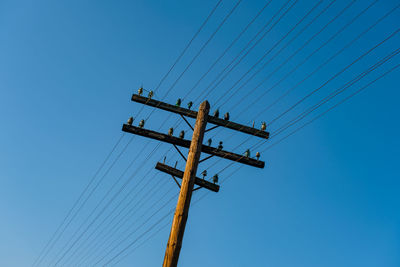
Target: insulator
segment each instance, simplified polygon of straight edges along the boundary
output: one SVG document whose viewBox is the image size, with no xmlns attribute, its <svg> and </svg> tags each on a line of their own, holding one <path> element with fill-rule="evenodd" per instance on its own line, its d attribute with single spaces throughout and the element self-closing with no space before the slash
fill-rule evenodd
<svg viewBox="0 0 400 267">
<path fill-rule="evenodd" d="M 130 117 L 127 122 L 127 124 L 131 126 L 133 123 L 133 119 L 134 121 L 133 117 Z"/>
<path fill-rule="evenodd" d="M 225 112 L 224 119 L 224 120 L 228 120 L 227 121 L 230 119 L 230 115 L 228 111 L 226 114 Z"/>
</svg>

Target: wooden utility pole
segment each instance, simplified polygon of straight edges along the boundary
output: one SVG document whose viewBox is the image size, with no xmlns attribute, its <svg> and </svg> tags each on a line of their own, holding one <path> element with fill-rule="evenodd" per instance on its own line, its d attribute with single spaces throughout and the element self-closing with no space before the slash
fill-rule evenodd
<svg viewBox="0 0 400 267">
<path fill-rule="evenodd" d="M 200 106 L 196 120 L 191 143 L 184 173 L 181 185 L 181 188 L 174 216 L 164 259 L 163 267 L 170 267 L 177 266 L 179 256 L 186 223 L 188 215 L 191 199 L 193 189 L 200 157 L 202 144 L 206 126 L 207 124 L 207 119 L 210 107 L 209 102 L 204 101 Z"/>
<path fill-rule="evenodd" d="M 123 125 L 122 130 L 129 133 L 138 135 L 172 144 L 186 162 L 185 172 L 159 162 L 156 165 L 156 169 L 172 176 L 174 180 L 180 188 L 180 192 L 173 220 L 163 263 L 163 267 L 175 267 L 177 266 L 191 200 L 192 192 L 200 188 L 204 188 L 214 192 L 218 192 L 220 188 L 218 184 L 218 176 L 214 176 L 213 183 L 205 180 L 205 174 L 203 174 L 203 179 L 196 177 L 197 170 L 199 163 L 209 159 L 214 156 L 259 168 L 264 168 L 265 163 L 259 160 L 259 153 L 257 159 L 251 158 L 248 151 L 243 155 L 237 154 L 223 150 L 222 142 L 216 147 L 203 145 L 203 140 L 205 133 L 218 127 L 223 127 L 248 134 L 265 139 L 269 138 L 269 133 L 265 131 L 265 123 L 261 130 L 229 121 L 229 113 L 222 119 L 218 117 L 217 113 L 212 116 L 208 115 L 210 110 L 210 104 L 205 100 L 200 106 L 198 112 L 190 110 L 191 104 L 188 109 L 180 107 L 181 100 L 177 101 L 177 105 L 173 105 L 152 99 L 152 93 L 147 97 L 141 96 L 143 90 L 139 90 L 139 94 L 132 95 L 132 101 L 174 113 L 179 114 L 193 131 L 192 140 L 184 140 L 184 134 L 179 137 L 173 137 L 173 129 L 167 134 L 152 131 L 147 129 L 143 129 L 145 121 L 141 120 L 138 127 L 132 126 L 133 118 L 129 119 L 127 124 Z M 177 146 L 189 148 L 189 153 L 186 159 Z M 194 128 L 190 124 L 185 117 L 196 118 L 196 122 Z M 201 152 L 211 155 L 200 160 Z M 207 123 L 215 124 L 214 126 L 206 130 Z M 176 177 L 183 179 L 180 185 Z M 195 183 L 198 187 L 194 188 Z"/>
</svg>

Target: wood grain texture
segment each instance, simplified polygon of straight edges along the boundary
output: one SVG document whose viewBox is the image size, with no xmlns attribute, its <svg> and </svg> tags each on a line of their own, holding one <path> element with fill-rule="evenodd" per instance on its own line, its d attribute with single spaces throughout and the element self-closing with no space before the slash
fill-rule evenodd
<svg viewBox="0 0 400 267">
<path fill-rule="evenodd" d="M 173 220 L 170 234 L 164 258 L 163 267 L 176 267 L 178 262 L 180 252 L 190 205 L 199 160 L 202 149 L 202 144 L 210 106 L 206 100 L 200 106 L 190 146 L 184 173 L 182 179 L 181 188 Z"/>
</svg>

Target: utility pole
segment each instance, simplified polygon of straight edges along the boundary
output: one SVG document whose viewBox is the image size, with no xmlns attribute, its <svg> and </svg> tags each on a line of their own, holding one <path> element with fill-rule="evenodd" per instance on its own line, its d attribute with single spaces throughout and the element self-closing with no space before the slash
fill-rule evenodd
<svg viewBox="0 0 400 267">
<path fill-rule="evenodd" d="M 200 106 L 196 120 L 191 143 L 184 173 L 182 180 L 181 187 L 176 209 L 173 220 L 170 234 L 165 254 L 163 267 L 177 266 L 179 256 L 186 223 L 188 215 L 194 183 L 197 171 L 198 164 L 201 152 L 201 149 L 210 106 L 208 102 L 204 101 Z"/>
<path fill-rule="evenodd" d="M 216 192 L 219 192 L 219 185 L 217 185 L 218 177 L 214 177 L 213 183 L 204 179 L 205 175 L 203 173 L 203 179 L 196 177 L 198 164 L 214 156 L 216 156 L 255 167 L 264 168 L 265 163 L 258 159 L 251 158 L 249 154 L 241 155 L 222 150 L 222 141 L 218 147 L 214 147 L 203 145 L 203 141 L 205 133 L 220 126 L 256 136 L 265 139 L 269 137 L 269 133 L 265 131 L 265 125 L 259 130 L 229 121 L 229 114 L 225 115 L 224 119 L 218 118 L 218 113 L 213 116 L 209 116 L 210 106 L 207 100 L 200 104 L 198 112 L 180 107 L 181 100 L 179 99 L 176 106 L 152 99 L 153 94 L 151 91 L 148 97 L 141 96 L 143 90 L 139 88 L 139 94 L 132 95 L 132 101 L 171 112 L 179 114 L 194 132 L 191 140 L 185 140 L 182 134 L 179 138 L 173 136 L 173 129 L 171 128 L 169 134 L 164 134 L 145 129 L 143 129 L 144 123 L 143 119 L 139 124 L 139 127 L 133 126 L 133 118 L 129 119 L 127 124 L 123 125 L 122 130 L 126 132 L 150 138 L 172 144 L 186 162 L 186 164 L 184 172 L 160 162 L 156 163 L 156 169 L 165 173 L 170 174 L 180 188 L 179 196 L 173 220 L 163 263 L 163 267 L 175 267 L 177 266 L 191 200 L 192 192 L 198 189 L 203 188 Z M 189 148 L 189 152 L 187 158 L 183 155 L 178 146 Z M 185 117 L 196 118 L 194 129 Z M 211 155 L 200 160 L 201 152 Z M 212 128 L 206 129 L 207 123 L 215 124 Z M 182 181 L 180 185 L 176 178 L 181 178 Z M 194 185 L 199 186 L 194 189 Z"/>
</svg>

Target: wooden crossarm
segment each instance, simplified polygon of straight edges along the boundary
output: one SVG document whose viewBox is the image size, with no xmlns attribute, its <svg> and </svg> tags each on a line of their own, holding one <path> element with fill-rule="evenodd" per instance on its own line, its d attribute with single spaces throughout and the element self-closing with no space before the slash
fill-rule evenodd
<svg viewBox="0 0 400 267">
<path fill-rule="evenodd" d="M 142 136 L 150 138 L 172 144 L 183 147 L 188 148 L 190 147 L 191 141 L 172 136 L 141 128 L 124 124 L 122 128 L 122 131 Z M 251 166 L 260 168 L 264 168 L 265 162 L 251 158 L 241 155 L 218 149 L 213 147 L 202 145 L 201 151 L 205 153 L 234 161 Z"/>
<path fill-rule="evenodd" d="M 197 118 L 197 112 L 195 111 L 173 105 L 156 100 L 134 94 L 132 96 L 132 101 L 136 102 L 157 108 L 167 111 L 175 113 L 192 118 Z M 269 132 L 263 131 L 247 126 L 236 123 L 231 121 L 227 121 L 213 116 L 208 115 L 207 123 L 210 123 L 248 134 L 267 139 L 269 138 Z"/>
<path fill-rule="evenodd" d="M 158 162 L 155 168 L 158 170 L 176 177 L 182 179 L 184 172 L 175 168 L 169 166 L 165 164 Z M 218 192 L 220 187 L 219 185 L 215 184 L 200 178 L 196 177 L 195 180 L 195 184 L 202 187 L 214 192 Z"/>
</svg>

